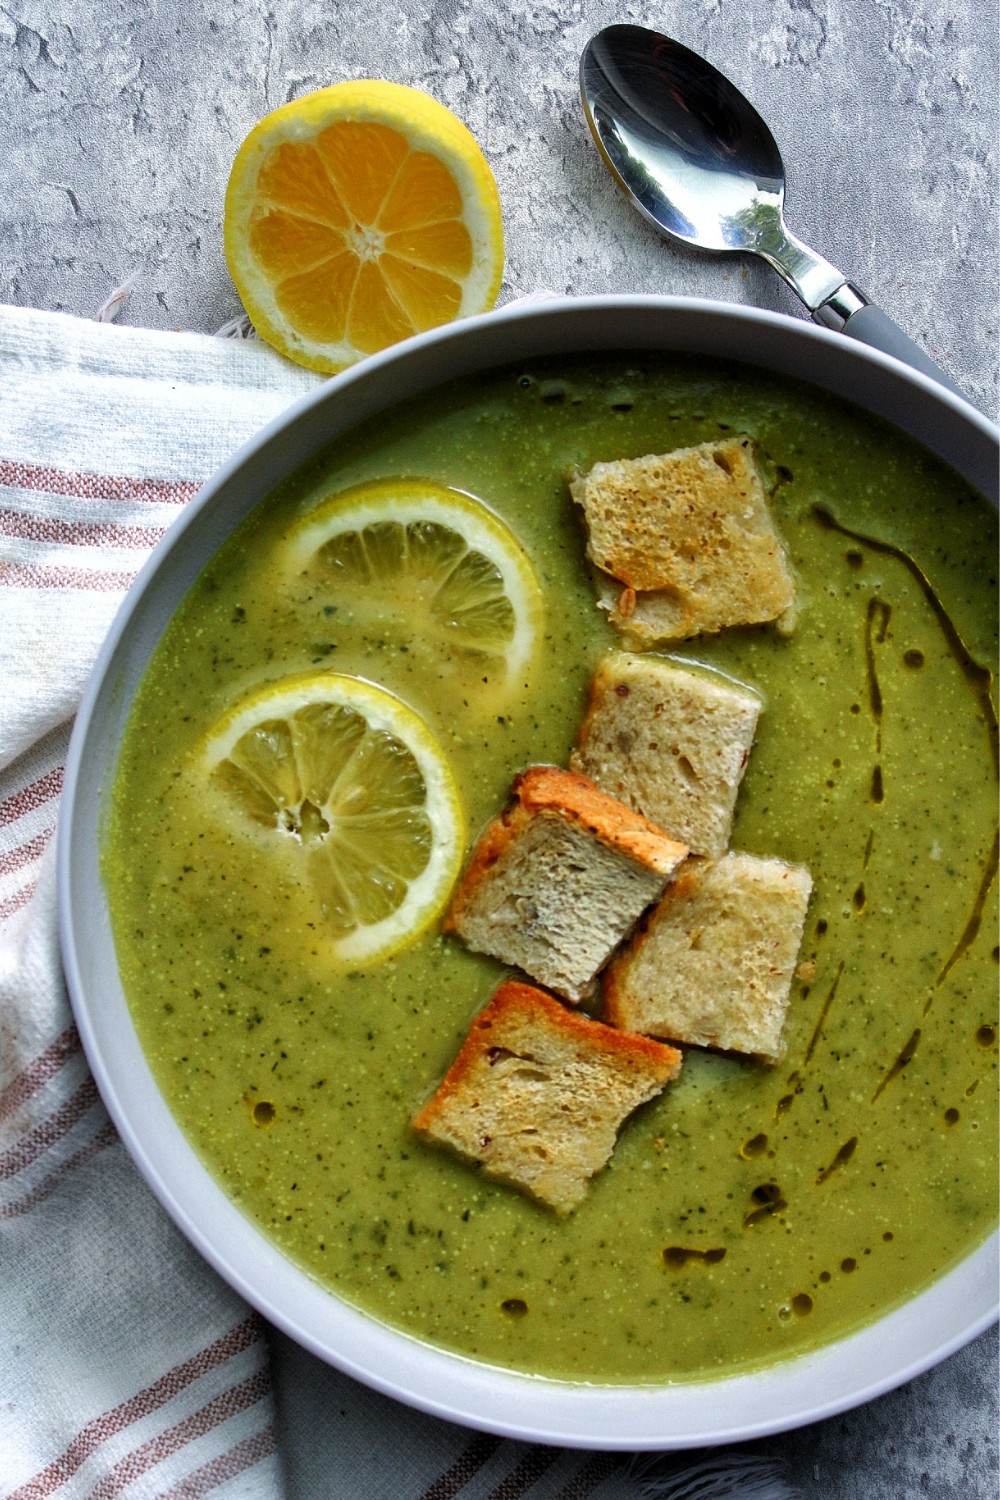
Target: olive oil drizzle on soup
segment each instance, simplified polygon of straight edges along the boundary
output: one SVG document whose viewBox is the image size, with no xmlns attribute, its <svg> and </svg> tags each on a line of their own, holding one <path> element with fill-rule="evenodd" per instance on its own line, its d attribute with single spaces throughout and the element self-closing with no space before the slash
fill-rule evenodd
<svg viewBox="0 0 1000 1500">
<path fill-rule="evenodd" d="M 600 1381 L 666 1381 L 770 1363 L 831 1340 L 914 1294 L 983 1238 L 996 1216 L 997 942 L 990 885 L 996 861 L 995 718 L 986 668 L 996 649 L 996 513 L 919 447 L 827 395 L 725 365 L 609 359 L 510 369 L 442 389 L 350 435 L 269 498 L 212 560 L 171 622 L 139 691 L 120 756 L 104 860 L 121 970 L 143 1046 L 171 1108 L 217 1180 L 255 1223 L 315 1278 L 387 1323 L 462 1354 L 520 1370 Z M 596 658 L 616 642 L 596 606 L 565 474 L 573 467 L 697 443 L 727 432 L 750 432 L 762 447 L 773 512 L 798 576 L 801 613 L 791 638 L 767 626 L 684 643 L 673 653 L 757 687 L 766 703 L 738 805 L 732 847 L 807 864 L 815 882 L 780 1066 L 689 1050 L 680 1080 L 626 1124 L 611 1162 L 567 1221 L 412 1136 L 408 1119 L 436 1084 L 504 971 L 435 932 L 374 969 L 336 970 L 319 941 L 323 912 L 290 858 L 271 857 L 206 794 L 198 753 L 211 724 L 246 690 L 286 675 L 326 667 L 382 682 L 425 716 L 453 762 L 472 836 L 505 800 L 513 773 L 532 761 L 566 764 Z M 331 493 L 368 479 L 412 474 L 472 492 L 507 520 L 534 560 L 548 604 L 543 638 L 521 681 L 505 687 L 490 665 L 464 677 L 282 566 L 282 540 L 292 522 Z"/>
</svg>

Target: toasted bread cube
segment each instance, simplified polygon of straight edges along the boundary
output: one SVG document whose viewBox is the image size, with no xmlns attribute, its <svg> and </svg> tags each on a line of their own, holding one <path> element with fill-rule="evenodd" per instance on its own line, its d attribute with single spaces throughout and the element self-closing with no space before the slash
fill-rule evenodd
<svg viewBox="0 0 1000 1500">
<path fill-rule="evenodd" d="M 445 921 L 445 931 L 455 932 L 468 946 L 525 971 L 529 976 L 576 1003 L 592 990 L 596 973 L 647 907 L 660 897 L 669 878 L 687 854 L 686 847 L 579 775 L 553 767 L 532 767 L 514 780 L 514 802 L 485 829 L 462 878 Z"/>
<path fill-rule="evenodd" d="M 572 768 L 685 843 L 693 853 L 717 857 L 727 849 L 738 790 L 749 755 L 761 706 L 754 694 L 718 676 L 690 672 L 661 658 L 619 652 L 610 654 L 599 663 L 592 685 L 588 708 L 570 764 Z"/>
<path fill-rule="evenodd" d="M 571 482 L 572 497 L 583 508 L 588 532 L 588 556 L 601 572 L 601 601 L 609 610 L 612 624 L 631 642 L 640 647 L 717 631 L 725 627 L 763 623 L 787 614 L 795 600 L 795 585 L 784 550 L 769 513 L 751 438 L 739 436 L 665 454 L 601 463 Z"/>
<path fill-rule="evenodd" d="M 604 981 L 604 1018 L 615 1027 L 681 1042 L 752 1054 L 774 1062 L 784 1054 L 783 1027 L 812 884 L 808 870 L 777 860 L 732 853 L 715 863 L 692 859 L 607 972 Z"/>
<path fill-rule="evenodd" d="M 479 1163 L 487 1174 L 517 1186 L 565 1216 L 583 1199 L 590 1178 L 609 1161 L 620 1125 L 638 1106 L 656 1096 L 679 1071 L 682 1054 L 667 1045 L 619 1032 L 570 1010 L 547 993 L 515 981 L 505 981 L 474 1022 L 461 1049 L 434 1096 L 413 1118 L 415 1130 Z"/>
</svg>

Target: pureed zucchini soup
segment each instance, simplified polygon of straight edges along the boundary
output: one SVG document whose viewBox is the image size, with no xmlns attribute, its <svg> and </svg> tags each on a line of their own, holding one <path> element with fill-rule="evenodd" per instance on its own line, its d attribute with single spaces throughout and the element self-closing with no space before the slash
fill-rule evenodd
<svg viewBox="0 0 1000 1500">
<path fill-rule="evenodd" d="M 914 442 L 828 395 L 733 365 L 613 357 L 522 365 L 444 387 L 352 432 L 267 499 L 213 558 L 174 616 L 140 686 L 121 751 L 103 860 L 121 972 L 143 1048 L 174 1114 L 227 1194 L 283 1251 L 342 1298 L 394 1326 L 453 1351 L 516 1370 L 595 1381 L 666 1382 L 770 1363 L 832 1340 L 914 1295 L 985 1237 L 996 1216 L 997 939 L 990 900 L 996 868 L 996 720 L 988 668 L 996 652 L 996 513 Z M 680 1079 L 625 1125 L 611 1161 L 567 1220 L 414 1136 L 408 1121 L 436 1085 L 505 970 L 437 930 L 373 967 L 336 965 L 323 939 L 321 903 L 296 873 L 294 840 L 279 857 L 206 787 L 205 737 L 247 692 L 290 675 L 332 669 L 382 683 L 416 709 L 440 740 L 462 792 L 470 841 L 505 802 L 513 775 L 530 762 L 567 764 L 595 661 L 617 641 L 598 608 L 565 475 L 594 462 L 669 450 L 744 431 L 758 440 L 773 514 L 799 579 L 799 620 L 791 636 L 761 626 L 679 644 L 672 658 L 714 668 L 761 692 L 765 706 L 739 799 L 731 847 L 808 865 L 815 882 L 779 1065 L 687 1048 Z M 474 494 L 508 522 L 534 562 L 547 605 L 539 645 L 513 687 L 490 668 L 454 672 L 432 646 L 354 617 L 352 600 L 303 583 L 282 552 L 291 524 L 331 495 L 366 480 L 415 475 Z"/>
</svg>

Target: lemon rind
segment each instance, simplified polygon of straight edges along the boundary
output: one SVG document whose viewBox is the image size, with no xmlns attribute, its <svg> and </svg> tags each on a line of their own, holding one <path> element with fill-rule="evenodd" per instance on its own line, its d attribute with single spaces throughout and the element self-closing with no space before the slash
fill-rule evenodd
<svg viewBox="0 0 1000 1500">
<path fill-rule="evenodd" d="M 321 373 L 337 373 L 365 356 L 345 339 L 333 345 L 311 340 L 292 326 L 279 307 L 270 282 L 258 267 L 249 243 L 250 214 L 257 203 L 256 180 L 265 157 L 280 143 L 307 143 L 325 126 L 342 121 L 376 121 L 399 129 L 416 149 L 424 149 L 445 160 L 459 187 L 463 206 L 463 220 L 472 240 L 472 271 L 463 280 L 458 319 L 489 310 L 496 301 L 503 275 L 504 251 L 500 200 L 494 176 L 474 136 L 448 108 L 420 90 L 379 80 L 364 80 L 333 85 L 297 99 L 266 115 L 250 132 L 234 159 L 225 195 L 224 248 L 229 271 L 257 332 L 283 354 Z"/>
</svg>

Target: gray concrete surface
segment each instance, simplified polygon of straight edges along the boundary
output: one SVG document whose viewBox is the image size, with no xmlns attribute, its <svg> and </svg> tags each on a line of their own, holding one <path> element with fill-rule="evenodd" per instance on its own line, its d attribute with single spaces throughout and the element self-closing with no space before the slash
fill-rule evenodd
<svg viewBox="0 0 1000 1500">
<path fill-rule="evenodd" d="M 995 404 L 997 315 L 993 270 L 996 235 L 996 18 L 993 0 L 704 0 L 667 0 L 657 9 L 580 0 L 521 9 L 504 0 L 400 0 L 400 9 L 353 0 L 236 0 L 218 9 L 198 0 L 7 0 L 0 8 L 2 113 L 0 135 L 0 298 L 91 315 L 114 286 L 135 277 L 125 321 L 212 331 L 239 309 L 221 251 L 220 204 L 234 150 L 259 115 L 304 91 L 345 77 L 382 76 L 424 87 L 454 109 L 476 133 L 495 170 L 506 212 L 509 251 L 505 296 L 544 284 L 558 291 L 669 291 L 718 296 L 800 313 L 793 295 L 763 266 L 707 258 L 663 244 L 620 200 L 589 142 L 576 97 L 579 50 L 593 31 L 615 19 L 657 24 L 723 67 L 765 113 L 786 158 L 790 222 L 800 235 L 853 277 L 986 408 Z"/>
<path fill-rule="evenodd" d="M 232 155 L 247 130 L 268 109 L 322 84 L 350 77 L 381 76 L 423 87 L 454 109 L 476 133 L 495 170 L 505 211 L 509 258 L 502 299 L 542 286 L 561 292 L 667 291 L 718 297 L 803 315 L 791 293 L 765 267 L 704 257 L 665 245 L 618 198 L 589 141 L 576 96 L 579 51 L 592 32 L 615 20 L 655 25 L 712 58 L 765 112 L 785 157 L 789 179 L 788 219 L 799 235 L 852 276 L 992 416 L 997 398 L 996 6 L 992 0 L 667 0 L 657 8 L 583 0 L 518 8 L 506 0 L 398 0 L 398 8 L 348 0 L 231 0 L 224 8 L 190 0 L 1 0 L 0 17 L 0 300 L 92 316 L 115 286 L 132 284 L 121 322 L 214 331 L 240 310 L 221 255 L 221 203 Z M 857 1412 L 759 1445 L 787 1457 L 802 1494 L 812 1500 L 972 1500 L 996 1495 L 996 1340 L 989 1333 L 940 1368 Z M 336 1400 L 339 1377 L 279 1340 L 276 1365 L 292 1496 L 354 1495 L 321 1460 L 335 1429 L 305 1416 Z"/>
</svg>

